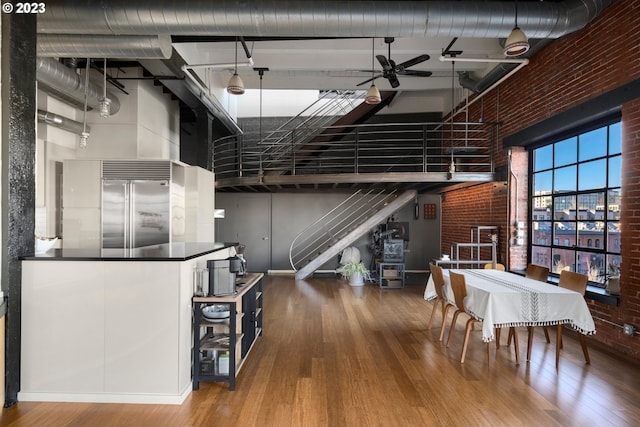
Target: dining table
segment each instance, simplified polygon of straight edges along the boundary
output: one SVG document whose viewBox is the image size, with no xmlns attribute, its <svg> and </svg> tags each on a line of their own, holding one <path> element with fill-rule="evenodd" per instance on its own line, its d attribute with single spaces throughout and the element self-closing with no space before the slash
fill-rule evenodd
<svg viewBox="0 0 640 427">
<path fill-rule="evenodd" d="M 583 295 L 575 291 L 506 271 L 487 269 L 443 269 L 445 297 L 450 303 L 455 305 L 449 277 L 450 271 L 464 275 L 467 291 L 465 305 L 470 315 L 482 322 L 482 335 L 485 342 L 495 341 L 495 328 L 529 326 L 548 326 L 564 324 L 585 335 L 590 335 L 596 332 L 593 319 Z M 437 297 L 432 276 L 428 278 L 424 294 L 425 300 L 431 300 Z"/>
</svg>

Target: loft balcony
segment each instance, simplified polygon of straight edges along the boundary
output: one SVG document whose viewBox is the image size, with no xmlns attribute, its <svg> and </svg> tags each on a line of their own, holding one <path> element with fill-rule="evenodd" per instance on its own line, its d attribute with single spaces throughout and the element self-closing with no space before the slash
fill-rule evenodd
<svg viewBox="0 0 640 427">
<path fill-rule="evenodd" d="M 236 191 L 269 192 L 297 190 L 347 190 L 363 188 L 375 184 L 383 184 L 394 190 L 415 190 L 420 193 L 437 192 L 452 186 L 467 186 L 475 183 L 505 180 L 503 174 L 496 173 L 494 159 L 497 148 L 497 123 L 430 122 L 426 123 L 398 123 L 356 124 L 315 127 L 308 126 L 265 132 L 254 132 L 231 136 L 214 141 L 212 162 L 216 176 L 216 190 L 230 192 Z"/>
</svg>

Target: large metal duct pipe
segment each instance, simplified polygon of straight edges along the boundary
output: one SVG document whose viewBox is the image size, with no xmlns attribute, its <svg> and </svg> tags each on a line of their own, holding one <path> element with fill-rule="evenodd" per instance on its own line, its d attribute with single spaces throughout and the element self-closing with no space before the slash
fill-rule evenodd
<svg viewBox="0 0 640 427">
<path fill-rule="evenodd" d="M 80 135 L 85 131 L 90 133 L 90 126 L 82 123 L 57 114 L 42 110 L 38 109 L 37 114 L 38 122 L 45 123 L 52 126 L 74 133 Z"/>
<path fill-rule="evenodd" d="M 497 81 L 517 67 L 517 64 L 504 62 L 499 64 L 488 72 L 485 76 L 478 80 L 472 78 L 469 72 L 458 72 L 459 80 L 461 87 L 468 89 L 477 94 L 483 92 L 490 87 Z M 548 44 L 549 40 L 530 40 L 531 46 L 530 50 L 520 58 L 528 58 L 534 55 L 538 51 Z"/>
<path fill-rule="evenodd" d="M 38 16 L 38 33 L 97 34 L 131 34 L 220 35 L 314 37 L 429 37 L 446 36 L 488 38 L 506 37 L 515 25 L 515 2 L 508 1 L 314 1 L 284 0 L 280 1 L 194 0 L 183 2 L 172 0 L 157 0 L 153 2 L 118 0 L 97 3 L 62 0 L 47 5 L 46 13 Z M 518 4 L 518 24 L 530 38 L 557 38 L 582 28 L 610 4 L 612 0 L 566 0 L 561 2 L 522 2 Z"/>
<path fill-rule="evenodd" d="M 171 38 L 168 34 L 156 36 L 142 35 L 128 35 L 122 36 L 100 35 L 41 34 L 37 36 L 37 55 L 43 57 L 100 57 L 124 59 L 166 59 L 170 57 L 172 52 Z"/>
<path fill-rule="evenodd" d="M 85 88 L 84 78 L 74 72 L 75 71 L 52 58 L 48 58 L 36 57 L 36 78 L 38 82 L 44 85 L 43 89 L 50 94 L 76 106 L 84 106 Z M 99 98 L 103 96 L 103 88 L 98 86 L 90 81 L 87 91 L 87 105 L 93 109 L 99 108 Z M 112 93 L 107 90 L 107 97 L 111 98 L 110 114 L 112 115 L 118 112 L 120 105 L 118 98 Z"/>
</svg>

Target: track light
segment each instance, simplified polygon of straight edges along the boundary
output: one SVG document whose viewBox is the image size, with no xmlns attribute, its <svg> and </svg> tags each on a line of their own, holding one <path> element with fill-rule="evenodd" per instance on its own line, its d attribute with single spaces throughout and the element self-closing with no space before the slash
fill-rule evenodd
<svg viewBox="0 0 640 427">
<path fill-rule="evenodd" d="M 234 74 L 230 79 L 227 86 L 227 93 L 235 95 L 241 95 L 245 93 L 245 89 L 243 81 L 237 73 L 237 63 L 238 41 L 236 36 L 235 47 L 235 61 Z"/>
<path fill-rule="evenodd" d="M 527 36 L 525 34 L 518 26 L 517 19 L 517 0 L 515 6 L 515 26 L 506 40 L 504 48 L 504 55 L 510 57 L 520 56 L 528 51 L 530 47 Z"/>
</svg>

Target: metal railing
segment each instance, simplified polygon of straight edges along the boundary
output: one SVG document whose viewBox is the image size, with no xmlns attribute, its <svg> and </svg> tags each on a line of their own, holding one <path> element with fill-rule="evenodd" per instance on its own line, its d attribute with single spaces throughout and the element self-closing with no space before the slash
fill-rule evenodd
<svg viewBox="0 0 640 427">
<path fill-rule="evenodd" d="M 337 91 L 325 91 L 317 100 L 295 116 L 288 120 L 278 128 L 267 133 L 263 136 L 256 135 L 264 148 L 262 159 L 267 162 L 277 161 L 281 156 L 285 156 L 292 145 L 295 147 L 306 142 L 313 137 L 325 127 L 332 125 L 335 121 L 349 112 L 359 105 L 366 95 L 366 91 Z"/>
<path fill-rule="evenodd" d="M 257 133 L 247 133 L 214 140 L 213 163 L 217 179 L 282 174 L 295 175 L 322 174 L 402 172 L 448 172 L 453 161 L 456 171 L 481 172 L 493 172 L 493 158 L 496 147 L 496 123 L 444 123 L 402 123 L 309 127 L 300 126 L 293 129 L 280 129 L 269 133 L 269 139 L 263 138 Z"/>
<path fill-rule="evenodd" d="M 302 231 L 295 237 L 290 246 L 289 255 L 290 263 L 293 269 L 297 270 L 312 260 L 320 253 L 336 243 L 346 235 L 396 197 L 394 193 L 385 192 L 380 188 L 371 187 L 368 191 L 357 191 Z"/>
</svg>

